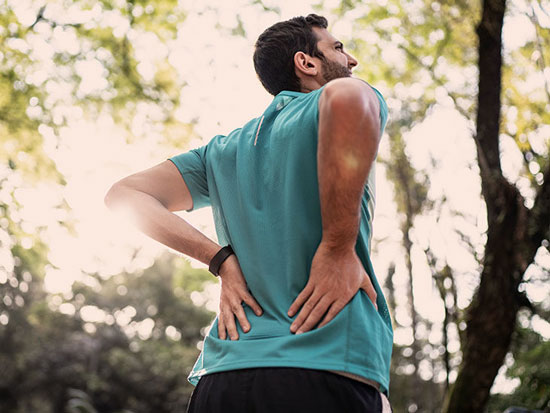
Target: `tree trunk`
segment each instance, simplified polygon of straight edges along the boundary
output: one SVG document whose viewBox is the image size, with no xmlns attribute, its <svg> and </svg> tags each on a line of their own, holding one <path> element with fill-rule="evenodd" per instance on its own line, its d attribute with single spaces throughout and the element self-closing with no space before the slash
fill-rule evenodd
<svg viewBox="0 0 550 413">
<path fill-rule="evenodd" d="M 450 325 L 454 323 L 460 335 L 460 331 L 457 318 L 458 309 L 457 305 L 456 290 L 454 282 L 454 276 L 451 268 L 446 264 L 442 270 L 438 272 L 435 257 L 430 248 L 426 248 L 424 252 L 434 280 L 444 306 L 444 316 L 442 329 L 443 339 L 443 345 L 445 350 L 443 356 L 443 361 L 445 368 L 445 384 L 443 396 L 449 391 L 450 383 L 449 378 L 451 370 L 451 355 L 448 349 L 449 342 L 448 331 Z M 450 304 L 448 298 L 449 294 L 454 300 Z M 447 279 L 451 282 L 449 286 L 444 286 Z M 440 402 L 443 404 L 444 400 Z"/>
<path fill-rule="evenodd" d="M 514 235 L 520 225 L 521 217 L 525 212 L 518 202 L 514 189 L 508 185 L 508 197 L 502 200 L 509 208 L 500 215 L 501 223 L 490 226 L 486 248 L 486 255 L 479 288 L 467 313 L 467 325 L 465 345 L 463 349 L 463 361 L 458 376 L 450 394 L 445 411 L 449 413 L 478 413 L 483 411 L 489 397 L 490 389 L 509 348 L 512 334 L 515 328 L 517 312 L 519 308 L 517 288 L 523 271 L 519 270 L 515 254 L 516 242 Z"/>
<path fill-rule="evenodd" d="M 449 341 L 448 334 L 448 330 L 450 323 L 450 313 L 449 308 L 447 302 L 447 291 L 444 284 L 445 277 L 445 273 L 435 273 L 434 276 L 437 288 L 441 298 L 443 302 L 444 310 L 444 316 L 442 329 L 443 337 L 443 345 L 445 350 L 443 355 L 443 359 L 445 368 L 445 393 L 448 391 L 449 387 L 450 361 L 450 356 L 448 348 Z M 456 303 L 453 304 L 456 306 Z"/>
<path fill-rule="evenodd" d="M 392 320 L 392 324 L 395 329 L 398 325 L 395 316 L 396 307 L 395 292 L 395 288 L 393 282 L 393 277 L 395 273 L 395 265 L 392 261 L 389 266 L 387 276 L 384 284 L 387 294 L 386 300 L 390 311 L 390 315 Z"/>
<path fill-rule="evenodd" d="M 412 260 L 412 242 L 410 239 L 409 233 L 412 227 L 412 213 L 408 212 L 406 217 L 406 221 L 402 228 L 403 238 L 403 244 L 405 251 L 405 258 L 408 276 L 408 298 L 409 310 L 411 318 L 411 326 L 413 338 L 413 342 L 411 346 L 413 353 L 412 361 L 415 369 L 414 376 L 416 379 L 411 381 L 413 388 L 417 387 L 419 363 L 420 351 L 418 343 L 417 331 L 418 325 L 418 315 L 415 307 L 413 285 Z"/>
<path fill-rule="evenodd" d="M 476 140 L 482 183 L 482 190 L 487 207 L 488 229 L 483 266 L 479 287 L 467 313 L 467 327 L 465 344 L 463 350 L 463 360 L 458 376 L 445 405 L 445 413 L 479 413 L 483 411 L 488 401 L 490 389 L 508 351 L 519 307 L 517 287 L 527 266 L 518 245 L 526 245 L 526 225 L 528 212 L 517 189 L 503 177 L 500 162 L 499 142 L 502 47 L 502 29 L 506 0 L 484 0 L 482 19 L 477 29 L 479 40 L 479 86 Z"/>
</svg>

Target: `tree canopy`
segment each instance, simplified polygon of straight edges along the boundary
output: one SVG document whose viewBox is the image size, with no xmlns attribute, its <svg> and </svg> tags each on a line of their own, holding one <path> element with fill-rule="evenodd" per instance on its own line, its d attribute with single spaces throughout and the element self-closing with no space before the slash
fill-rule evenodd
<svg viewBox="0 0 550 413">
<path fill-rule="evenodd" d="M 341 0 L 311 4 L 313 10 L 328 17 L 334 31 L 360 63 L 354 74 L 381 89 L 390 107 L 390 118 L 380 153 L 378 191 L 386 209 L 378 212 L 374 225 L 374 263 L 392 309 L 396 338 L 392 367 L 391 400 L 395 411 L 424 412 L 500 412 L 511 405 L 550 410 L 549 346 L 550 188 L 549 136 L 550 126 L 550 3 L 544 0 L 376 1 Z M 58 272 L 50 235 L 63 231 L 79 236 L 80 224 L 64 191 L 71 180 L 60 154 L 89 124 L 105 125 L 130 146 L 144 144 L 158 162 L 167 153 L 186 150 L 190 142 L 210 138 L 201 134 L 201 119 L 189 115 L 201 102 L 186 95 L 189 85 L 233 73 L 237 51 L 212 56 L 200 37 L 192 38 L 199 18 L 207 16 L 219 43 L 241 38 L 236 47 L 251 52 L 258 24 L 270 24 L 295 11 L 288 3 L 240 0 L 236 5 L 221 2 L 202 6 L 175 0 L 66 1 L 0 0 L 0 371 L 0 410 L 8 412 L 132 412 L 184 410 L 192 388 L 186 381 L 213 313 L 207 306 L 213 278 L 171 253 L 160 255 L 148 264 L 113 272 L 78 267 L 78 280 L 67 291 L 54 293 L 45 288 L 49 276 Z M 204 51 L 196 62 L 181 59 L 181 46 L 197 42 Z M 494 380 L 510 384 L 507 394 L 495 392 Z M 213 124 L 223 116 L 214 109 L 203 115 Z M 32 202 L 40 203 L 45 213 L 38 218 L 29 207 Z M 240 100 L 249 96 L 234 78 Z M 100 150 L 116 151 L 114 143 Z"/>
</svg>

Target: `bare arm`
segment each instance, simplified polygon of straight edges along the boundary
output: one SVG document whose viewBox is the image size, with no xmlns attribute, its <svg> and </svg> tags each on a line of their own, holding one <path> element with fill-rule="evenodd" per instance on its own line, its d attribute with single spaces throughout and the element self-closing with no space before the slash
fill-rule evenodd
<svg viewBox="0 0 550 413">
<path fill-rule="evenodd" d="M 131 215 L 139 229 L 152 238 L 186 255 L 208 264 L 221 247 L 171 211 L 187 210 L 192 209 L 193 203 L 189 190 L 175 165 L 170 161 L 166 161 L 156 166 L 129 176 L 115 183 L 108 192 L 105 198 L 105 203 L 111 210 L 122 210 Z M 260 316 L 261 308 L 247 290 L 246 285 L 237 258 L 233 255 L 222 264 L 219 274 L 222 281 L 222 291 L 220 299 L 220 314 L 218 331 L 220 338 L 226 339 L 226 330 L 232 339 L 239 339 L 234 319 L 236 315 L 245 333 L 251 328 L 240 303 L 245 302 Z"/>
<path fill-rule="evenodd" d="M 173 163 L 168 160 L 158 165 L 146 170 L 129 176 L 119 181 L 112 186 L 105 198 L 105 204 L 112 210 L 122 209 L 129 213 L 140 230 L 152 238 L 182 253 L 207 264 L 221 247 L 205 236 L 180 217 L 171 212 L 192 209 L 193 202 L 187 186 Z"/>
<path fill-rule="evenodd" d="M 320 116 L 318 154 L 318 173 L 323 229 L 323 242 L 333 249 L 354 249 L 357 238 L 360 220 L 360 206 L 365 184 L 378 149 L 379 137 L 379 103 L 373 90 L 364 82 L 354 79 L 345 79 L 347 82 L 334 83 L 326 90 L 320 101 Z"/>
<path fill-rule="evenodd" d="M 318 174 L 322 221 L 322 240 L 314 257 L 308 283 L 289 309 L 289 316 L 293 316 L 301 308 L 299 315 L 291 326 L 291 331 L 301 333 L 310 330 L 325 316 L 319 327 L 326 324 L 344 307 L 360 288 L 366 291 L 372 302 L 376 306 L 376 293 L 368 276 L 355 252 L 355 248 L 360 222 L 360 207 L 365 183 L 377 153 L 379 138 L 379 103 L 373 90 L 365 83 L 356 79 L 338 79 L 328 84 L 323 91 L 319 104 Z"/>
</svg>

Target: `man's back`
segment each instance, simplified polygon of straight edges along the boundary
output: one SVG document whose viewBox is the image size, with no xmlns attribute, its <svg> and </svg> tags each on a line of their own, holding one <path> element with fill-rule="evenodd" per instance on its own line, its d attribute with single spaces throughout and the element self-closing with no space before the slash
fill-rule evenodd
<svg viewBox="0 0 550 413">
<path fill-rule="evenodd" d="M 111 209 L 124 209 L 134 215 L 138 228 L 154 239 L 209 266 L 210 271 L 221 278 L 219 314 L 205 340 L 203 350 L 189 378 L 196 386 L 190 401 L 188 412 L 270 412 L 309 411 L 378 413 L 390 411 L 389 403 L 379 390 L 388 391 L 392 338 L 391 320 L 368 255 L 374 202 L 373 165 L 388 112 L 382 96 L 363 82 L 350 76 L 359 62 L 344 49 L 344 45 L 327 30 L 328 20 L 313 13 L 273 24 L 257 38 L 253 57 L 254 67 L 263 87 L 276 98 L 262 115 L 227 136 L 216 136 L 208 145 L 129 176 L 113 184 L 104 201 Z M 212 205 L 219 242 L 211 240 L 174 212 L 207 205 Z"/>
<path fill-rule="evenodd" d="M 281 91 L 263 114 L 227 136 L 217 136 L 205 147 L 171 158 L 180 171 L 193 197 L 194 208 L 211 204 L 220 244 L 231 244 L 237 256 L 250 291 L 264 309 L 264 313 L 260 318 L 245 304 L 245 311 L 252 329 L 246 334 L 239 328 L 239 341 L 222 340 L 218 337 L 217 318 L 205 340 L 203 352 L 189 378 L 195 384 L 203 374 L 249 367 L 297 367 L 347 372 L 380 383 L 382 390 L 387 390 L 392 343 L 391 324 L 386 304 L 373 272 L 369 256 L 369 242 L 371 231 L 373 191 L 367 186 L 361 204 L 361 223 L 356 250 L 378 293 L 378 312 L 361 289 L 345 308 L 327 325 L 299 335 L 290 333 L 291 320 L 286 311 L 307 283 L 312 259 L 321 240 L 322 228 L 317 169 L 318 105 L 323 88 L 308 93 Z M 388 109 L 379 93 L 382 132 Z"/>
</svg>

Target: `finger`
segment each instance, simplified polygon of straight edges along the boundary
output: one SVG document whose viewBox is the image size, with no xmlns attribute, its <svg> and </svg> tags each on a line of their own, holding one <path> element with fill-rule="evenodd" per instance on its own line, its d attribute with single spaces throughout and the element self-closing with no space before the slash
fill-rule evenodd
<svg viewBox="0 0 550 413">
<path fill-rule="evenodd" d="M 346 304 L 345 302 L 341 301 L 335 301 L 330 307 L 327 313 L 322 321 L 317 328 L 321 328 L 329 322 L 343 309 Z"/>
<path fill-rule="evenodd" d="M 361 286 L 361 290 L 362 288 L 367 294 L 376 309 L 378 309 L 377 302 L 376 304 L 377 298 L 377 294 L 371 281 L 369 276 L 365 274 L 365 278 Z"/>
<path fill-rule="evenodd" d="M 313 309 L 315 308 L 317 304 L 323 297 L 321 294 L 312 294 L 309 299 L 305 302 L 300 311 L 297 317 L 291 325 L 290 329 L 293 333 L 300 329 L 303 323 L 308 317 Z"/>
<path fill-rule="evenodd" d="M 305 287 L 300 293 L 295 300 L 291 305 L 287 313 L 289 317 L 293 317 L 306 301 L 310 296 L 313 292 L 313 285 L 309 283 L 305 286 Z"/>
<path fill-rule="evenodd" d="M 219 317 L 218 318 L 218 335 L 221 340 L 225 340 L 226 338 L 226 332 L 225 323 L 224 323 L 222 314 L 220 313 Z"/>
<path fill-rule="evenodd" d="M 252 309 L 257 316 L 261 316 L 263 312 L 262 308 L 260 306 L 250 293 L 246 293 L 242 298 L 245 303 Z"/>
<path fill-rule="evenodd" d="M 244 309 L 241 304 L 237 304 L 233 309 L 233 311 L 238 320 L 239 323 L 244 333 L 247 333 L 250 329 L 250 325 L 245 314 Z"/>
<path fill-rule="evenodd" d="M 227 332 L 231 340 L 238 340 L 239 336 L 236 326 L 235 321 L 234 314 L 231 310 L 229 307 L 225 313 L 226 315 L 224 320 L 226 326 Z"/>
<path fill-rule="evenodd" d="M 319 321 L 327 311 L 328 307 L 334 302 L 329 296 L 324 296 L 317 304 L 312 310 L 307 318 L 299 328 L 295 334 L 300 334 L 309 331 L 318 324 Z"/>
</svg>

